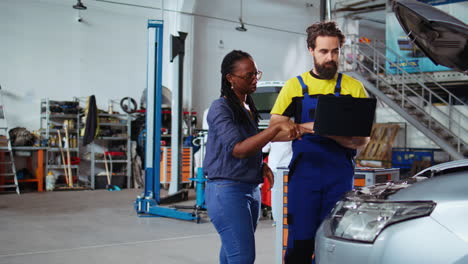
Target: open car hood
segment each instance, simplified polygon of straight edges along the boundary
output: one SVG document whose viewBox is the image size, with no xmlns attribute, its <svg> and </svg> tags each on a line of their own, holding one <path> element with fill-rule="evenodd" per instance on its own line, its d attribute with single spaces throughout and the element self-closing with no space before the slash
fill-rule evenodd
<svg viewBox="0 0 468 264">
<path fill-rule="evenodd" d="M 400 24 L 409 37 L 435 64 L 439 64 L 468 74 L 468 26 L 463 22 L 440 10 L 430 5 L 412 0 L 398 0 L 394 2 L 393 9 Z"/>
<path fill-rule="evenodd" d="M 369 186 L 357 188 L 351 191 L 346 194 L 346 199 L 356 201 L 363 200 L 371 201 L 374 200 L 386 200 L 389 196 L 394 194 L 400 190 L 405 189 L 415 183 L 423 179 L 410 178 L 408 179 L 396 182 L 392 182 L 377 184 Z"/>
<path fill-rule="evenodd" d="M 346 194 L 346 199 L 354 201 L 379 201 L 386 200 L 391 196 L 417 183 L 431 179 L 438 178 L 444 178 L 431 183 L 434 188 L 438 187 L 438 191 L 427 191 L 428 189 L 419 188 L 421 194 L 428 193 L 438 193 L 440 194 L 445 192 L 454 194 L 455 189 L 460 187 L 464 189 L 468 181 L 464 181 L 468 176 L 468 159 L 462 159 L 435 165 L 423 170 L 411 177 L 400 181 L 383 183 L 362 187 L 358 187 Z M 416 196 L 423 197 L 417 194 L 418 190 L 415 191 L 413 187 L 412 192 Z M 466 194 L 465 189 L 460 192 L 464 198 Z M 439 177 L 451 174 L 449 177 Z M 404 191 L 398 194 L 406 193 Z M 420 188 L 422 185 L 418 184 Z M 446 186 L 445 188 L 440 186 Z"/>
</svg>

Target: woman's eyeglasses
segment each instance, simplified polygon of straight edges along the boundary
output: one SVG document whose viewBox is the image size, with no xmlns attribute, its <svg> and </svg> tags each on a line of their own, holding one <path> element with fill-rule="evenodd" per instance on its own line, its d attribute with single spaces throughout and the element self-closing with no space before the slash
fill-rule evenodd
<svg viewBox="0 0 468 264">
<path fill-rule="evenodd" d="M 242 79 L 247 81 L 251 81 L 255 78 L 257 79 L 255 80 L 260 80 L 262 76 L 263 72 L 262 71 L 258 71 L 256 72 L 250 72 L 248 73 L 244 76 L 239 76 L 231 73 L 231 75 Z"/>
</svg>

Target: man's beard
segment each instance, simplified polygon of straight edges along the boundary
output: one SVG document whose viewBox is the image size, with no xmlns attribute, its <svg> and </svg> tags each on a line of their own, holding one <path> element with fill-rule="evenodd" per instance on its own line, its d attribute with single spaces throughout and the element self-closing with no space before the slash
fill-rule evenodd
<svg viewBox="0 0 468 264">
<path fill-rule="evenodd" d="M 334 78 L 335 74 L 337 73 L 338 67 L 336 62 L 334 61 L 330 61 L 323 64 L 320 64 L 315 61 L 317 60 L 314 60 L 314 64 L 315 70 L 320 78 L 329 80 Z"/>
</svg>

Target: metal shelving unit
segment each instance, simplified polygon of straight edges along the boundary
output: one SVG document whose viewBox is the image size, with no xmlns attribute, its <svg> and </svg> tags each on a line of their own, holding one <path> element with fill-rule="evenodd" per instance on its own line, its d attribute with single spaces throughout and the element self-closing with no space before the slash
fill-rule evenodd
<svg viewBox="0 0 468 264">
<path fill-rule="evenodd" d="M 41 113 L 40 117 L 41 145 L 43 147 L 47 147 L 45 167 L 46 172 L 51 170 L 55 172 L 56 175 L 64 175 L 64 171 L 68 166 L 62 160 L 59 144 L 64 147 L 64 142 L 66 135 L 65 130 L 65 126 L 67 126 L 69 152 L 71 157 L 79 157 L 79 151 L 80 139 L 79 135 L 80 127 L 80 108 L 78 100 L 62 101 L 46 98 L 41 100 Z M 72 170 L 72 176 L 76 178 L 74 181 L 80 185 L 79 180 L 79 165 L 69 165 Z M 62 148 L 62 150 L 66 161 L 66 152 L 67 148 Z M 59 130 L 60 131 L 62 142 L 60 142 L 58 135 Z"/>
<path fill-rule="evenodd" d="M 124 176 L 127 188 L 131 187 L 131 179 L 132 175 L 131 164 L 131 116 L 126 114 L 101 114 L 98 115 L 100 121 L 104 119 L 115 121 L 113 122 L 99 122 L 99 127 L 101 134 L 104 128 L 112 133 L 102 136 L 98 135 L 90 145 L 89 143 L 89 151 L 91 155 L 90 162 L 91 188 L 96 189 L 96 180 L 98 168 L 103 168 L 106 162 L 107 162 L 109 166 L 116 164 L 120 167 L 118 171 L 112 171 L 112 176 Z M 96 154 L 103 157 L 106 151 L 112 151 L 108 148 L 112 145 L 118 145 L 120 151 L 125 153 L 125 159 L 117 158 L 119 159 L 107 159 L 105 162 L 104 158 L 96 158 Z M 106 176 L 97 176 L 101 178 Z M 125 167 L 120 165 L 125 164 Z"/>
</svg>

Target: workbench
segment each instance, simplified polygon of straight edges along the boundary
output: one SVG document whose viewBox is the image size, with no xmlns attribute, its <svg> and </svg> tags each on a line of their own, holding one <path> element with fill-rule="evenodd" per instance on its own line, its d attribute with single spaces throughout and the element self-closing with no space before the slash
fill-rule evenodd
<svg viewBox="0 0 468 264">
<path fill-rule="evenodd" d="M 374 168 L 360 167 L 356 167 L 354 177 L 354 187 L 360 187 L 377 184 L 378 183 L 384 183 L 390 181 L 398 181 L 400 178 L 400 168 Z"/>
<path fill-rule="evenodd" d="M 45 147 L 40 147 L 19 146 L 15 147 L 12 147 L 16 169 L 17 172 L 25 166 L 17 166 L 20 164 L 19 159 L 26 159 L 26 167 L 32 174 L 33 178 L 23 179 L 18 179 L 18 183 L 31 182 L 35 182 L 37 185 L 37 192 L 43 192 L 44 188 L 44 182 L 45 176 L 44 163 L 45 151 L 48 149 Z M 0 147 L 0 161 L 5 161 L 5 156 L 8 151 L 8 147 Z M 5 171 L 7 164 L 0 164 L 0 172 Z M 7 183 L 3 177 L 0 177 L 0 185 Z M 29 153 L 29 155 L 17 155 L 19 151 L 23 154 Z"/>
</svg>

